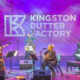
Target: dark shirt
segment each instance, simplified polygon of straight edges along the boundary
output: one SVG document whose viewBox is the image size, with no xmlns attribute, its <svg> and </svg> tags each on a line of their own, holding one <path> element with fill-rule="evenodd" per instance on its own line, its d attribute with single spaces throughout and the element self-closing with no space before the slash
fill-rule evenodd
<svg viewBox="0 0 80 80">
<path fill-rule="evenodd" d="M 49 58 L 48 62 L 54 62 L 52 63 L 56 62 L 55 63 L 57 62 L 56 53 L 54 50 L 52 52 L 48 50 L 44 53 L 44 55 L 48 54 L 49 55 L 48 59 Z"/>
</svg>

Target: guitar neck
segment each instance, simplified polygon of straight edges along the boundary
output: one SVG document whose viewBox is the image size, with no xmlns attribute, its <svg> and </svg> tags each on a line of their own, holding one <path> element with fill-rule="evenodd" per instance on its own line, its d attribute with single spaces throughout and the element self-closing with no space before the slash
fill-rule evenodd
<svg viewBox="0 0 80 80">
<path fill-rule="evenodd" d="M 12 44 L 10 43 L 12 42 L 8 43 L 8 45 Z"/>
</svg>

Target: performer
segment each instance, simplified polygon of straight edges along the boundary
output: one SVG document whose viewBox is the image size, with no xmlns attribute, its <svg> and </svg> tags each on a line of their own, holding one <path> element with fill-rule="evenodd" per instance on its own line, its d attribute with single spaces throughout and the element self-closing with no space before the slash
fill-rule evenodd
<svg viewBox="0 0 80 80">
<path fill-rule="evenodd" d="M 25 51 L 26 51 L 25 55 L 25 59 L 31 59 L 30 54 L 31 53 L 36 55 L 35 48 L 36 46 L 33 41 L 37 39 L 36 38 L 32 36 L 32 35 L 34 31 L 33 29 L 31 34 L 27 34 L 27 38 L 26 36 L 25 41 L 24 43 L 28 46 L 25 46 Z M 32 51 L 29 50 L 29 48 L 32 48 Z"/>
<path fill-rule="evenodd" d="M 53 70 L 52 71 L 52 76 L 56 75 L 55 74 L 55 72 L 53 66 L 55 66 L 57 63 L 56 52 L 53 50 L 54 46 L 55 45 L 52 44 L 48 45 L 48 49 L 44 54 L 43 58 L 42 69 L 44 70 L 46 65 L 47 67 L 48 65 L 49 69 Z"/>
<path fill-rule="evenodd" d="M 4 48 L 11 44 L 12 43 L 7 44 L 4 46 L 2 46 L 1 41 L 0 39 L 0 71 L 5 71 L 5 68 L 3 56 L 3 48 Z"/>
<path fill-rule="evenodd" d="M 36 40 L 36 38 L 29 34 L 28 33 L 26 39 L 25 37 L 25 42 L 24 43 L 28 46 L 32 46 L 34 51 L 35 51 L 35 47 L 36 47 L 33 41 L 34 40 Z"/>
</svg>

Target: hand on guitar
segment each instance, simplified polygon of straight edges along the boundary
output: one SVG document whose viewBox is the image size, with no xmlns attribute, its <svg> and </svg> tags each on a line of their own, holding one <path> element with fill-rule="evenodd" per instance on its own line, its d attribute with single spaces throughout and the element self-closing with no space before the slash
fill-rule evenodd
<svg viewBox="0 0 80 80">
<path fill-rule="evenodd" d="M 46 61 L 48 61 L 50 59 L 49 56 L 50 55 L 45 55 L 47 56 L 43 56 L 43 60 Z"/>
<path fill-rule="evenodd" d="M 44 61 L 48 61 L 52 58 L 44 58 Z"/>
</svg>

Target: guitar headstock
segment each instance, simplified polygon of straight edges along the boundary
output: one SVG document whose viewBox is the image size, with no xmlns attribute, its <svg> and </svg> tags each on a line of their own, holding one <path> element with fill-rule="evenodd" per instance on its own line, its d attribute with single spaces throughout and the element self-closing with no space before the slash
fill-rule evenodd
<svg viewBox="0 0 80 80">
<path fill-rule="evenodd" d="M 10 42 L 7 44 L 10 45 L 12 43 Z"/>
<path fill-rule="evenodd" d="M 34 32 L 34 31 L 33 29 L 31 32 L 31 36 Z"/>
</svg>

